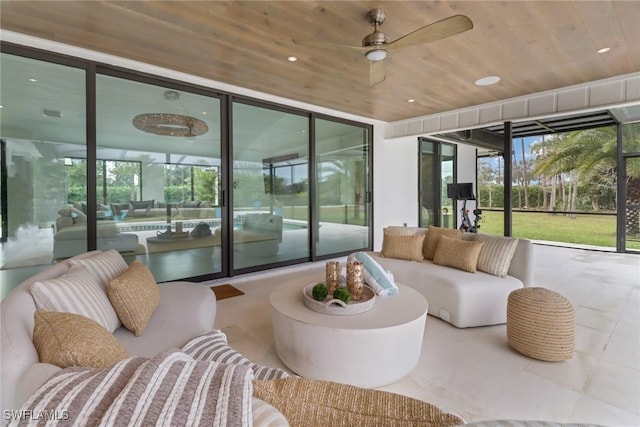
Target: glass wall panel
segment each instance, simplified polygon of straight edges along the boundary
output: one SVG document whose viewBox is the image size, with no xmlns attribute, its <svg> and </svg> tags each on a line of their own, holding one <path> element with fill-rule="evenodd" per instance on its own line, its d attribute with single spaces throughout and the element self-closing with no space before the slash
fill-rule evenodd
<svg viewBox="0 0 640 427">
<path fill-rule="evenodd" d="M 431 225 L 449 228 L 456 228 L 456 212 L 454 207 L 453 200 L 447 197 L 447 184 L 456 182 L 456 150 L 455 145 L 420 138 L 419 143 L 420 158 L 419 163 L 419 200 L 420 204 L 419 223 L 421 227 L 427 227 Z"/>
<path fill-rule="evenodd" d="M 455 175 L 455 146 L 450 144 L 440 143 L 440 191 L 441 205 L 442 207 L 440 225 L 445 228 L 457 228 L 454 201 L 447 196 L 447 184 L 458 182 Z"/>
<path fill-rule="evenodd" d="M 309 121 L 308 117 L 235 102 L 232 108 L 233 125 L 232 129 L 233 141 L 233 266 L 234 270 L 297 259 L 309 258 L 309 174 L 308 167 Z"/>
<path fill-rule="evenodd" d="M 2 181 L 5 186 L 2 199 L 2 249 L 0 257 L 0 269 L 8 269 L 48 264 L 59 258 L 87 250 L 87 235 L 86 216 L 81 209 L 76 209 L 72 202 L 86 190 L 87 169 L 86 160 L 86 129 L 85 70 L 2 53 L 0 63 L 1 70 L 0 117 L 0 137 L 2 141 Z"/>
<path fill-rule="evenodd" d="M 437 224 L 437 219 L 433 216 L 437 209 L 436 199 L 437 193 L 434 187 L 434 179 L 437 161 L 434 143 L 423 141 L 420 144 L 420 198 L 419 227 L 426 227 Z"/>
<path fill-rule="evenodd" d="M 103 75 L 97 75 L 97 172 L 98 249 L 116 249 L 126 256 L 134 256 L 147 265 L 158 281 L 164 281 L 212 274 L 222 271 L 221 233 L 217 232 L 221 225 L 219 169 L 221 165 L 220 103 L 219 99 L 175 89 Z"/>
<path fill-rule="evenodd" d="M 315 243 L 315 251 L 317 256 L 356 250 L 368 247 L 369 239 L 370 204 L 368 198 L 370 193 L 369 182 L 369 130 L 362 127 L 320 119 L 315 120 L 316 149 L 316 202 L 318 222 L 317 235 L 319 239 Z"/>
</svg>

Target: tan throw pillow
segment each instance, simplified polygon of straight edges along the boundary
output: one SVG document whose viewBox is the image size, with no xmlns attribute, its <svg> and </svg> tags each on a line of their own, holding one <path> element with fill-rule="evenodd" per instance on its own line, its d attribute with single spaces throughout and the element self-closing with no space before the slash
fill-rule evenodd
<svg viewBox="0 0 640 427">
<path fill-rule="evenodd" d="M 439 242 L 433 260 L 434 264 L 446 266 L 474 273 L 476 273 L 478 258 L 484 244 L 482 242 L 461 240 L 461 239 L 450 238 L 446 236 L 440 236 Z"/>
<path fill-rule="evenodd" d="M 106 293 L 100 286 L 95 276 L 81 266 L 72 266 L 67 273 L 56 278 L 35 282 L 29 288 L 38 310 L 73 313 L 87 317 L 98 323 L 110 332 L 115 331 L 121 324 L 117 314 L 109 300 Z"/>
<path fill-rule="evenodd" d="M 424 235 L 404 236 L 384 233 L 381 255 L 388 258 L 395 258 L 413 261 L 423 261 L 422 248 L 424 239 Z"/>
<path fill-rule="evenodd" d="M 452 229 L 430 226 L 426 235 L 423 250 L 423 255 L 425 259 L 429 260 L 433 260 L 440 237 L 440 236 L 444 236 L 457 239 L 462 239 L 463 232 L 460 230 Z"/>
<path fill-rule="evenodd" d="M 104 368 L 108 367 L 130 356 L 114 335 L 89 318 L 75 314 L 37 310 L 34 315 L 34 321 L 33 342 L 41 362 L 48 363 L 64 368 L 75 366 L 98 368 Z"/>
<path fill-rule="evenodd" d="M 412 236 L 415 235 L 422 235 L 426 234 L 427 230 L 426 228 L 415 227 L 401 226 L 388 226 L 383 229 L 384 234 L 399 235 L 407 236 L 408 235 Z"/>
<path fill-rule="evenodd" d="M 479 255 L 477 269 L 499 277 L 506 277 L 508 272 L 509 267 L 517 246 L 517 239 L 509 237 L 485 235 L 486 234 L 477 234 L 476 241 L 485 243 Z"/>
<path fill-rule="evenodd" d="M 135 336 L 140 336 L 144 332 L 153 313 L 159 304 L 160 298 L 159 288 L 151 272 L 140 261 L 134 260 L 125 272 L 118 277 L 111 280 L 107 288 L 107 294 L 120 320 L 124 326 L 135 334 Z"/>
</svg>

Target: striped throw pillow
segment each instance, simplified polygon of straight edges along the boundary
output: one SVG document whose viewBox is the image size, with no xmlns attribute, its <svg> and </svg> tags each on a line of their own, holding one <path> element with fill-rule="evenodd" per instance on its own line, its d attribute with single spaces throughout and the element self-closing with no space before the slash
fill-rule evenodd
<svg viewBox="0 0 640 427">
<path fill-rule="evenodd" d="M 253 426 L 256 427 L 289 427 L 290 425 L 287 420 L 281 412 L 273 406 L 260 399 L 253 397 L 252 400 Z"/>
<path fill-rule="evenodd" d="M 244 356 L 233 349 L 228 345 L 226 336 L 221 330 L 213 330 L 202 335 L 192 340 L 180 350 L 197 360 L 206 360 L 221 363 L 237 365 L 247 365 L 253 372 L 255 380 L 267 380 L 284 378 L 289 377 L 288 373 L 282 369 L 269 367 L 257 364 L 251 361 Z"/>
<path fill-rule="evenodd" d="M 119 276 L 127 270 L 128 265 L 117 250 L 113 249 L 92 256 L 87 258 L 76 259 L 72 258 L 70 261 L 71 265 L 83 266 L 98 279 L 98 282 L 105 292 L 110 281 Z"/>
<path fill-rule="evenodd" d="M 509 237 L 498 236 L 494 236 L 483 234 L 478 234 L 475 240 L 484 244 L 479 256 L 477 269 L 499 277 L 506 277 L 509 267 L 517 246 L 517 239 Z"/>
<path fill-rule="evenodd" d="M 67 273 L 57 278 L 35 282 L 31 286 L 30 291 L 39 310 L 70 313 L 81 315 L 94 321 L 112 333 L 121 325 L 120 321 L 105 292 L 100 286 L 95 276 L 83 267 L 73 265 Z"/>
</svg>

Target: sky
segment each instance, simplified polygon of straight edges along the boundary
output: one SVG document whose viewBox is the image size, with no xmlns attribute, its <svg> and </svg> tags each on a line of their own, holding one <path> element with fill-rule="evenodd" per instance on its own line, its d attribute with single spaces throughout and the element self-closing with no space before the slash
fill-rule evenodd
<svg viewBox="0 0 640 427">
<path fill-rule="evenodd" d="M 538 135 L 538 136 L 519 138 L 513 138 L 513 147 L 515 151 L 516 162 L 521 162 L 523 156 L 522 149 L 522 144 L 521 140 L 525 141 L 524 142 L 525 159 L 528 163 L 532 158 L 531 147 L 538 143 L 542 141 L 542 136 Z M 489 161 L 491 165 L 495 168 L 499 165 L 496 156 Z M 500 164 L 503 164 L 502 157 L 500 160 Z"/>
</svg>

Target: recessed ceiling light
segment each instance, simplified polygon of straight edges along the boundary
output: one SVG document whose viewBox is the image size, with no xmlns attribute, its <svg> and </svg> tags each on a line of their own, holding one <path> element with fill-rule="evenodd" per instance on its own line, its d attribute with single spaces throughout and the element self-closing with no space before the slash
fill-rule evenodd
<svg viewBox="0 0 640 427">
<path fill-rule="evenodd" d="M 408 99 L 407 102 L 410 103 L 414 103 L 415 101 L 415 99 Z"/>
<path fill-rule="evenodd" d="M 475 81 L 475 85 L 478 86 L 486 86 L 495 84 L 499 82 L 500 81 L 500 77 L 496 76 L 486 76 Z"/>
<path fill-rule="evenodd" d="M 597 54 L 598 53 L 600 54 L 609 52 L 612 49 L 608 47 L 604 47 L 602 48 L 597 50 Z"/>
<path fill-rule="evenodd" d="M 29 78 L 29 82 L 38 82 L 38 80 L 34 78 Z"/>
<path fill-rule="evenodd" d="M 207 112 L 205 111 L 202 112 L 203 115 L 207 115 Z"/>
<path fill-rule="evenodd" d="M 286 59 L 289 59 L 287 60 L 291 62 L 295 62 L 299 59 L 298 58 L 294 56 L 290 56 Z"/>
</svg>

